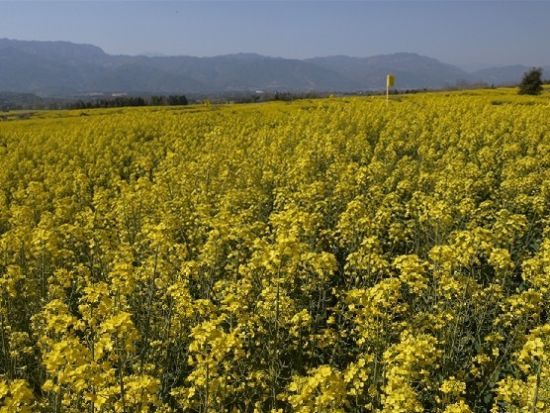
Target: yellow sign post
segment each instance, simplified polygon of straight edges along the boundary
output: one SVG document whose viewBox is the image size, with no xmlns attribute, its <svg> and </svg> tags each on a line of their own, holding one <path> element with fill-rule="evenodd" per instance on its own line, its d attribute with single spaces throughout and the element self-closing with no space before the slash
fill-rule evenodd
<svg viewBox="0 0 550 413">
<path fill-rule="evenodd" d="M 388 103 L 389 99 L 389 94 L 390 88 L 392 88 L 394 86 L 395 82 L 395 77 L 394 75 L 390 73 L 391 74 L 387 74 L 386 81 L 386 100 Z"/>
</svg>

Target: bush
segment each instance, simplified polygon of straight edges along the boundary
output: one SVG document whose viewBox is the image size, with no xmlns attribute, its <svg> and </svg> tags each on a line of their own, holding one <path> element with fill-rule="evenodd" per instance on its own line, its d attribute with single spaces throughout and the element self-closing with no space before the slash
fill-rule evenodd
<svg viewBox="0 0 550 413">
<path fill-rule="evenodd" d="M 531 70 L 525 73 L 521 82 L 519 86 L 519 94 L 533 95 L 537 95 L 541 93 L 543 89 L 541 77 L 542 77 L 542 68 L 532 68 Z"/>
</svg>

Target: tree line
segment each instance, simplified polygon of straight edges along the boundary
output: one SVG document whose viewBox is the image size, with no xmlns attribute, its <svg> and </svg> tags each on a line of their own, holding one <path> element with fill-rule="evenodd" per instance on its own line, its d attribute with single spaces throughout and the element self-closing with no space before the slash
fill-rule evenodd
<svg viewBox="0 0 550 413">
<path fill-rule="evenodd" d="M 79 100 L 70 105 L 70 108 L 75 109 L 107 108 L 118 107 L 126 107 L 130 106 L 134 107 L 143 106 L 163 106 L 167 105 L 172 106 L 180 106 L 189 104 L 187 97 L 184 95 L 178 95 L 158 96 L 154 95 L 154 96 L 145 97 L 137 96 L 119 96 L 112 98 L 89 100 L 87 101 L 83 100 Z"/>
</svg>

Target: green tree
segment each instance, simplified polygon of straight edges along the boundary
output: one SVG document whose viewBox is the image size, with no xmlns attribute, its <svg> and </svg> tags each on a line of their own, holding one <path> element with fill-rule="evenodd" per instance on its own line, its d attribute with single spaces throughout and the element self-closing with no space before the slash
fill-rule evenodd
<svg viewBox="0 0 550 413">
<path fill-rule="evenodd" d="M 540 94 L 543 90 L 541 77 L 542 77 L 542 68 L 532 68 L 531 70 L 525 73 L 521 82 L 519 86 L 519 94 L 536 95 Z"/>
<path fill-rule="evenodd" d="M 183 105 L 187 105 L 188 103 L 187 99 L 185 95 L 169 95 L 167 99 L 168 105 L 175 106 Z"/>
</svg>

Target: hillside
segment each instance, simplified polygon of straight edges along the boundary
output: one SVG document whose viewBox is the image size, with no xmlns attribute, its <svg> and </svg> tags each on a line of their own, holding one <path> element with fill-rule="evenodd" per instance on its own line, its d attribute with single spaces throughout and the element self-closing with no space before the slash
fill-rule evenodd
<svg viewBox="0 0 550 413">
<path fill-rule="evenodd" d="M 470 73 L 432 58 L 411 53 L 400 53 L 362 58 L 343 56 L 322 57 L 302 60 L 268 57 L 255 54 L 239 54 L 200 58 L 188 56 L 158 57 L 108 55 L 98 47 L 64 42 L 46 42 L 0 39 L 0 92 L 32 93 L 44 96 L 67 96 L 94 93 L 215 93 L 237 91 L 335 91 L 346 92 L 372 90 L 379 90 L 384 87 L 384 77 L 389 71 L 396 75 L 398 89 L 442 88 L 470 82 L 485 82 L 489 84 L 501 84 L 518 83 L 526 68 L 520 66 L 488 69 Z"/>
<path fill-rule="evenodd" d="M 474 81 L 474 77 L 455 66 L 442 63 L 437 60 L 411 53 L 397 53 L 388 55 L 383 55 L 364 58 L 357 58 L 345 56 L 339 56 L 316 58 L 306 60 L 318 65 L 342 74 L 360 84 L 365 85 L 369 88 L 376 89 L 385 84 L 386 73 L 393 73 L 399 81 L 399 88 L 405 89 L 424 88 L 440 88 L 452 86 L 459 82 Z"/>
</svg>

